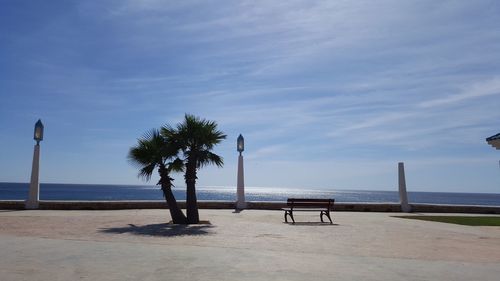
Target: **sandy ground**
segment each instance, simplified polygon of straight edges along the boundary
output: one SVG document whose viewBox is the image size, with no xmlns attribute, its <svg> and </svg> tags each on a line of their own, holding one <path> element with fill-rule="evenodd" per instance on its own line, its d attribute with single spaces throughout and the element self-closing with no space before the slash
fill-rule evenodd
<svg viewBox="0 0 500 281">
<path fill-rule="evenodd" d="M 500 227 L 475 227 L 395 218 L 395 213 L 360 213 L 342 212 L 334 213 L 334 224 L 321 224 L 316 214 L 308 213 L 296 214 L 296 225 L 284 223 L 282 211 L 245 210 L 239 213 L 228 210 L 200 210 L 203 225 L 177 226 L 169 224 L 168 210 L 73 211 L 0 211 L 0 272 L 1 280 L 138 280 L 165 280 L 166 273 L 169 281 L 187 278 L 195 280 L 318 280 L 326 278 L 336 280 L 402 280 L 496 280 L 500 274 Z"/>
</svg>

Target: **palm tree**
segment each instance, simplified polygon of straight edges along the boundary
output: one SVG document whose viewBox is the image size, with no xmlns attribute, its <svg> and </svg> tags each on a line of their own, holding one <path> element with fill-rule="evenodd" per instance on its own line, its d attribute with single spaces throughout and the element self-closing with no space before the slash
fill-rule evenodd
<svg viewBox="0 0 500 281">
<path fill-rule="evenodd" d="M 187 224 L 188 222 L 186 217 L 179 208 L 172 191 L 173 183 L 172 185 L 173 178 L 169 177 L 171 172 L 179 172 L 183 171 L 183 162 L 177 156 L 179 149 L 172 141 L 161 135 L 158 129 L 152 129 L 139 139 L 137 145 L 131 148 L 128 155 L 129 161 L 140 169 L 138 176 L 149 182 L 155 169 L 158 168 L 158 172 L 160 176 L 160 180 L 157 184 L 161 186 L 162 191 L 169 208 L 173 223 L 176 224 Z"/>
<path fill-rule="evenodd" d="M 183 153 L 185 165 L 185 179 L 187 191 L 186 202 L 186 209 L 188 222 L 195 224 L 199 223 L 199 217 L 196 194 L 196 182 L 198 169 L 210 164 L 214 164 L 219 167 L 223 167 L 223 158 L 211 152 L 215 145 L 220 143 L 227 136 L 217 129 L 217 123 L 213 121 L 209 121 L 186 113 L 183 122 L 177 125 L 176 130 L 169 130 L 169 128 L 163 128 L 162 132 L 163 136 L 171 134 L 178 144 Z"/>
</svg>

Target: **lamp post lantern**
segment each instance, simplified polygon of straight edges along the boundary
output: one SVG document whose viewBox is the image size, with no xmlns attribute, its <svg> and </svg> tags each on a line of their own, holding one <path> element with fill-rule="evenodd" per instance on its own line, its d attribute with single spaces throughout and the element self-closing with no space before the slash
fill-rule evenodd
<svg viewBox="0 0 500 281">
<path fill-rule="evenodd" d="M 244 150 L 244 139 L 242 135 L 240 134 L 238 138 L 237 139 L 237 150 L 240 154 L 241 156 L 241 154 Z"/>
<path fill-rule="evenodd" d="M 40 119 L 36 122 L 34 130 L 34 140 L 38 141 L 37 142 L 38 145 L 40 141 L 43 140 L 43 135 L 44 127 Z"/>
<path fill-rule="evenodd" d="M 246 206 L 244 188 L 244 177 L 243 158 L 242 153 L 244 150 L 244 139 L 241 133 L 237 139 L 237 151 L 239 152 L 238 163 L 237 185 L 237 196 L 236 209 L 244 209 Z"/>
<path fill-rule="evenodd" d="M 37 209 L 39 205 L 39 170 L 40 148 L 40 143 L 43 139 L 43 135 L 44 127 L 40 119 L 35 123 L 34 134 L 34 139 L 36 143 L 34 147 L 34 152 L 33 159 L 31 176 L 29 193 L 29 197 L 25 204 L 26 209 Z"/>
</svg>

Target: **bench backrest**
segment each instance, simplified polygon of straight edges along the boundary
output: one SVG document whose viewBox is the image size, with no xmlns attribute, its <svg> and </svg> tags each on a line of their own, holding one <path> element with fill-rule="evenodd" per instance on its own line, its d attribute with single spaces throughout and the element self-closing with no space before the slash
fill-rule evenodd
<svg viewBox="0 0 500 281">
<path fill-rule="evenodd" d="M 291 207 L 292 208 L 325 208 L 329 210 L 332 210 L 335 199 L 312 199 L 292 198 L 288 198 L 287 201 L 287 206 Z"/>
</svg>

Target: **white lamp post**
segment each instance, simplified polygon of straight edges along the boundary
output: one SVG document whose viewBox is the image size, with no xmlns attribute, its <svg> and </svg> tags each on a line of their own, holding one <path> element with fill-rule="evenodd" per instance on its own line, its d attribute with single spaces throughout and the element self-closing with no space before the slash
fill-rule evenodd
<svg viewBox="0 0 500 281">
<path fill-rule="evenodd" d="M 237 151 L 239 152 L 238 163 L 237 185 L 237 196 L 236 209 L 243 209 L 246 207 L 244 189 L 244 177 L 243 158 L 242 153 L 244 150 L 244 139 L 241 133 L 237 139 Z"/>
<path fill-rule="evenodd" d="M 406 186 L 405 174 L 404 169 L 404 163 L 399 161 L 398 166 L 398 175 L 399 191 L 400 203 L 402 212 L 411 212 L 411 207 L 408 202 Z"/>
<path fill-rule="evenodd" d="M 40 146 L 39 144 L 42 139 L 43 141 L 43 133 L 44 127 L 40 119 L 35 123 L 34 136 L 34 140 L 36 141 L 36 145 L 34 147 L 34 151 L 32 167 L 31 179 L 30 184 L 29 197 L 25 204 L 26 209 L 37 209 L 39 205 L 39 168 L 40 150 Z"/>
</svg>

